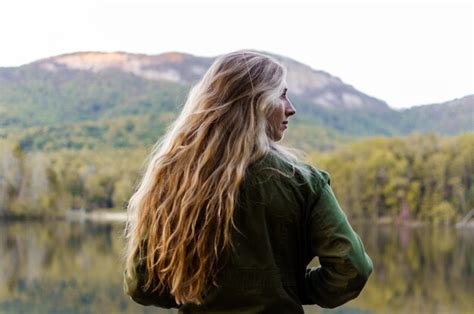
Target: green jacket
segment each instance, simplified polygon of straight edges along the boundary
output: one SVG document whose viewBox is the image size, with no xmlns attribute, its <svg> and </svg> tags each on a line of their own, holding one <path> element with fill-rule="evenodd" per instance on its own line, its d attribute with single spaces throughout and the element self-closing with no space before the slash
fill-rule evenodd
<svg viewBox="0 0 474 314">
<path fill-rule="evenodd" d="M 234 219 L 237 227 L 241 233 L 234 231 L 232 237 L 235 248 L 224 268 L 218 277 L 218 287 L 211 290 L 206 297 L 205 305 L 199 306 L 187 304 L 181 306 L 179 312 L 184 313 L 303 313 L 302 305 L 315 304 L 327 308 L 337 307 L 358 296 L 372 271 L 372 262 L 366 252 L 359 236 L 355 233 L 337 202 L 330 185 L 330 176 L 327 172 L 304 163 L 300 164 L 306 171 L 297 168 L 292 176 L 292 166 L 273 153 L 269 153 L 263 158 L 249 167 L 240 191 L 239 205 L 236 209 Z M 178 307 L 169 293 L 152 293 L 141 288 L 145 272 L 143 265 L 137 263 L 136 276 L 124 275 L 124 290 L 135 301 L 144 305 L 153 305 L 166 308 Z M 307 268 L 308 264 L 315 256 L 319 257 L 320 267 Z"/>
</svg>

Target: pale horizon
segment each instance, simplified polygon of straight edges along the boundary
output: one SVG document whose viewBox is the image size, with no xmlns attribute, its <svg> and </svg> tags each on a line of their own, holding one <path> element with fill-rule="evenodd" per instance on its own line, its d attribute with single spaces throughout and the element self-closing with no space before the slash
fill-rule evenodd
<svg viewBox="0 0 474 314">
<path fill-rule="evenodd" d="M 14 67 L 62 54 L 88 51 L 133 53 L 155 55 L 167 52 L 181 52 L 197 56 L 212 57 L 239 49 L 253 49 L 285 56 L 307 65 L 316 70 L 325 71 L 362 92 L 382 100 L 395 109 L 444 102 L 474 94 L 474 6 L 472 2 L 449 3 L 437 2 L 403 3 L 311 2 L 290 3 L 262 1 L 234 3 L 226 2 L 192 2 L 136 1 L 59 1 L 47 0 L 40 2 L 18 0 L 0 3 L 0 10 L 5 13 L 0 22 L 0 36 L 7 45 L 0 52 L 0 67 Z"/>
</svg>

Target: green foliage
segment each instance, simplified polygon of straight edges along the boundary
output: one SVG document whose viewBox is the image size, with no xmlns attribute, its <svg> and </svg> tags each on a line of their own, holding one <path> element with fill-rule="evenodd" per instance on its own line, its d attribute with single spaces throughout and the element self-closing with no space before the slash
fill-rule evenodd
<svg viewBox="0 0 474 314">
<path fill-rule="evenodd" d="M 112 118 L 99 121 L 86 121 L 73 124 L 66 124 L 54 126 L 28 128 L 23 131 L 11 133 L 7 139 L 18 142 L 24 152 L 39 151 L 55 151 L 65 149 L 79 150 L 86 149 L 123 148 L 127 147 L 132 148 L 141 147 L 152 144 L 163 134 L 166 127 L 176 116 L 173 112 L 158 115 L 146 115 Z"/>
<path fill-rule="evenodd" d="M 337 147 L 355 140 L 354 136 L 344 134 L 333 129 L 324 127 L 318 124 L 315 124 L 308 119 L 299 117 L 296 117 L 290 121 L 291 126 L 280 143 L 289 147 L 293 147 L 303 151 L 310 151 L 314 150 L 323 151 L 327 151 L 332 150 Z"/>
<path fill-rule="evenodd" d="M 414 131 L 423 132 L 433 131 L 448 135 L 453 135 L 465 132 L 470 132 L 474 131 L 473 119 L 474 101 L 474 95 L 470 95 L 459 99 L 454 100 L 448 103 L 418 106 L 406 109 L 400 112 L 400 118 L 398 130 L 403 134 L 407 134 Z"/>
<path fill-rule="evenodd" d="M 308 157 L 309 162 L 330 172 L 333 186 L 343 209 L 352 217 L 377 219 L 383 217 L 390 217 L 397 220 L 416 219 L 448 223 L 459 219 L 474 206 L 474 132 L 458 136 L 444 138 L 434 134 L 415 134 L 405 137 L 374 137 L 340 146 L 331 151 L 311 153 Z M 146 132 L 155 120 L 138 117 L 133 118 L 118 118 L 100 127 L 85 122 L 73 133 L 78 139 L 82 133 L 84 141 L 91 139 L 93 146 L 82 145 L 82 149 L 62 145 L 66 140 L 59 137 L 51 143 L 47 142 L 41 148 L 51 151 L 27 151 L 21 136 L 18 141 L 0 140 L 0 213 L 7 215 L 48 215 L 61 213 L 70 208 L 124 208 L 140 175 L 146 155 L 152 146 L 152 134 Z M 163 132 L 167 122 L 161 120 L 161 132 L 157 126 L 156 133 Z M 328 138 L 338 138 L 337 134 L 328 133 Z M 126 142 L 125 148 L 119 145 L 120 141 Z M 290 143 L 299 137 L 284 140 Z M 167 119 L 173 120 L 172 113 Z M 41 141 L 33 141 L 38 146 Z"/>
<path fill-rule="evenodd" d="M 399 128 L 400 112 L 387 108 L 373 109 L 369 110 L 365 108 L 360 110 L 356 108 L 349 110 L 345 108 L 341 108 L 333 107 L 329 108 L 320 106 L 308 105 L 306 100 L 301 100 L 301 103 L 296 103 L 296 107 L 299 115 L 305 117 L 306 120 L 311 121 L 313 125 L 317 125 L 337 132 L 347 136 L 351 136 L 364 137 L 378 135 L 395 135 L 401 133 Z"/>
<path fill-rule="evenodd" d="M 124 208 L 125 202 L 130 197 L 141 166 L 146 156 L 145 149 L 125 149 L 119 148 L 90 150 L 86 149 L 78 150 L 59 150 L 46 155 L 41 152 L 26 154 L 19 149 L 15 152 L 15 147 L 19 147 L 3 141 L 0 146 L 0 177 L 0 215 L 32 216 L 64 214 L 66 209 L 79 208 Z"/>
<path fill-rule="evenodd" d="M 371 218 L 390 217 L 396 219 L 418 219 L 436 222 L 450 222 L 461 217 L 474 206 L 472 194 L 474 178 L 474 132 L 451 138 L 444 138 L 434 134 L 413 134 L 404 138 L 396 137 L 391 138 L 381 137 L 370 138 L 344 146 L 334 151 L 325 153 L 314 153 L 309 156 L 309 161 L 318 167 L 328 170 L 331 174 L 333 185 L 341 205 L 351 216 L 359 218 Z"/>
<path fill-rule="evenodd" d="M 456 212 L 455 208 L 448 202 L 446 201 L 441 201 L 441 202 L 433 207 L 430 213 L 430 215 L 432 219 L 435 223 L 442 223 L 440 222 L 449 223 L 453 221 L 453 220 L 456 216 Z"/>
<path fill-rule="evenodd" d="M 169 111 L 176 111 L 179 104 L 183 102 L 188 87 L 180 84 L 149 80 L 116 70 L 109 70 L 97 73 L 93 73 L 86 71 L 73 71 L 69 70 L 54 72 L 46 71 L 34 65 L 28 65 L 23 67 L 12 69 L 0 69 L 0 123 L 0 127 L 16 130 L 34 126 L 54 126 L 90 120 L 105 119 L 117 117 L 141 115 Z"/>
</svg>

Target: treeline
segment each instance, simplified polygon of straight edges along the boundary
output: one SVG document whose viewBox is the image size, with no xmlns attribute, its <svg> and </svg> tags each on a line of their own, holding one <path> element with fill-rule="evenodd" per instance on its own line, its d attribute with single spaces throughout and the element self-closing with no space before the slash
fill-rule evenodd
<svg viewBox="0 0 474 314">
<path fill-rule="evenodd" d="M 74 123 L 67 123 L 45 126 L 36 126 L 20 130 L 0 129 L 0 138 L 10 142 L 18 142 L 22 151 L 26 153 L 37 151 L 49 152 L 66 149 L 72 149 L 76 150 L 87 149 L 93 150 L 100 149 L 129 148 L 137 148 L 150 146 L 165 133 L 165 129 L 176 119 L 177 113 L 170 111 L 164 112 L 108 118 L 103 118 L 99 120 L 91 120 Z M 337 146 L 354 140 L 354 136 L 345 135 L 332 129 L 316 125 L 307 119 L 296 117 L 292 122 L 292 131 L 284 138 L 285 145 L 302 149 L 306 151 L 313 150 L 323 151 L 332 149 Z"/>
<path fill-rule="evenodd" d="M 344 146 L 330 153 L 314 153 L 309 156 L 310 162 L 330 172 L 332 179 L 332 184 L 341 206 L 350 216 L 358 218 L 379 218 L 384 217 L 402 220 L 412 219 L 439 222 L 450 222 L 458 219 L 474 207 L 474 133 L 468 133 L 455 137 L 440 137 L 434 134 L 415 134 L 405 137 L 374 137 Z"/>
<path fill-rule="evenodd" d="M 64 214 L 67 209 L 77 209 L 81 208 L 89 210 L 100 208 L 116 209 L 123 208 L 133 189 L 133 184 L 138 178 L 141 165 L 146 157 L 145 149 L 63 150 L 48 153 L 40 152 L 24 153 L 18 143 L 8 143 L 2 142 L 0 148 L 0 215 L 26 216 L 57 215 Z"/>
<path fill-rule="evenodd" d="M 71 124 L 67 123 L 60 125 L 35 127 L 31 127 L 17 132 L 11 132 L 3 137 L 7 140 L 19 143 L 20 147 L 24 152 L 42 151 L 48 152 L 67 149 L 79 150 L 84 149 L 97 150 L 95 149 L 132 148 L 145 147 L 143 146 L 152 145 L 155 140 L 164 134 L 165 129 L 175 117 L 175 113 L 167 112 L 159 114 L 155 114 L 104 119 L 97 121 L 86 121 Z"/>
<path fill-rule="evenodd" d="M 450 222 L 458 219 L 474 206 L 474 132 L 454 137 L 442 137 L 432 134 L 416 134 L 405 137 L 375 137 L 356 142 L 327 153 L 314 152 L 308 156 L 308 162 L 331 173 L 333 187 L 342 207 L 351 217 L 377 219 L 383 217 L 399 219 L 415 219 Z M 91 210 L 100 208 L 123 209 L 130 196 L 143 168 L 148 151 L 144 148 L 63 149 L 47 152 L 37 151 L 25 152 L 19 142 L 2 140 L 0 144 L 0 215 L 51 215 L 62 214 L 69 208 L 83 208 Z"/>
</svg>

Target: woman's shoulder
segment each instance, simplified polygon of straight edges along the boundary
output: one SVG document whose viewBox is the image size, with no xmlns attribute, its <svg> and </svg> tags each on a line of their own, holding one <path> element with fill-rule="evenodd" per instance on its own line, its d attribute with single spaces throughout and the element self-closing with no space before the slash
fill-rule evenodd
<svg viewBox="0 0 474 314">
<path fill-rule="evenodd" d="M 322 188 L 327 185 L 330 185 L 331 181 L 331 176 L 328 171 L 303 161 L 299 161 L 300 168 L 296 168 L 299 176 L 303 177 L 303 180 L 309 184 L 311 189 L 319 191 Z"/>
<path fill-rule="evenodd" d="M 331 182 L 331 177 L 329 172 L 325 170 L 301 160 L 289 160 L 285 158 L 277 152 L 271 151 L 251 165 L 252 172 L 266 175 L 279 174 L 284 177 L 295 180 L 301 183 L 307 183 L 315 187 L 321 187 Z"/>
</svg>

